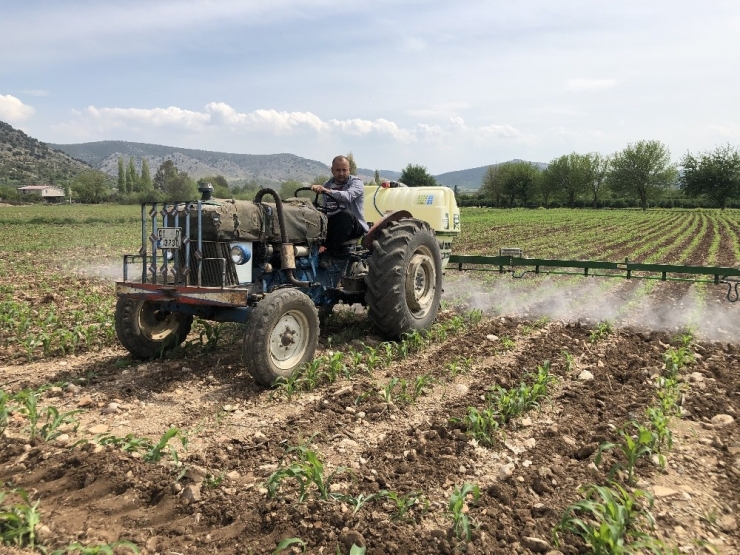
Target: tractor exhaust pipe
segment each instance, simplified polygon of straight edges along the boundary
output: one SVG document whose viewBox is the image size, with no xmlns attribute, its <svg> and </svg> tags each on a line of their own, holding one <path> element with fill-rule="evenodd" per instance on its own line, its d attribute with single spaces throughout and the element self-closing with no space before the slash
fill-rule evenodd
<svg viewBox="0 0 740 555">
<path fill-rule="evenodd" d="M 294 246 L 288 242 L 284 220 L 282 200 L 275 190 L 268 188 L 264 188 L 257 193 L 254 199 L 254 203 L 260 203 L 264 195 L 268 194 L 272 196 L 275 201 L 282 243 L 280 252 L 281 258 L 281 266 L 286 271 L 286 275 L 290 283 L 297 286 L 306 288 L 310 286 L 310 282 L 298 280 L 293 274 L 295 267 L 295 257 Z"/>
</svg>

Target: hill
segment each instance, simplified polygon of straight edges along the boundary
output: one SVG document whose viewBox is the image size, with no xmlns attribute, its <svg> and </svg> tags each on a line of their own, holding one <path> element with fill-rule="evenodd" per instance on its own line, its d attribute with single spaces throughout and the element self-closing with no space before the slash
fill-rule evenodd
<svg viewBox="0 0 740 555">
<path fill-rule="evenodd" d="M 317 176 L 330 176 L 330 167 L 325 163 L 286 153 L 265 155 L 240 154 L 173 147 L 153 144 L 118 141 L 100 141 L 80 144 L 55 144 L 54 147 L 76 158 L 83 160 L 92 166 L 113 176 L 117 176 L 119 157 L 123 156 L 127 164 L 129 158 L 134 157 L 136 168 L 140 169 L 142 160 L 146 158 L 152 173 L 167 159 L 172 160 L 179 169 L 187 172 L 192 178 L 197 179 L 205 176 L 222 175 L 232 184 L 254 181 L 261 185 L 272 185 L 289 180 L 309 182 Z M 374 170 L 358 169 L 358 174 L 368 181 L 373 178 Z M 396 179 L 400 173 L 382 170 L 381 175 L 390 179 Z"/>
<path fill-rule="evenodd" d="M 439 184 L 451 187 L 457 185 L 459 190 L 466 191 L 476 191 L 480 188 L 484 174 L 490 165 L 487 165 L 474 168 L 449 172 L 434 176 Z M 541 169 L 545 169 L 549 164 L 537 162 L 529 162 Z M 521 162 L 524 160 L 515 159 L 510 162 Z"/>
<path fill-rule="evenodd" d="M 58 151 L 4 122 L 0 121 L 0 184 L 19 186 L 38 184 L 63 184 L 83 171 L 90 169 L 88 165 L 63 152 Z"/>
</svg>

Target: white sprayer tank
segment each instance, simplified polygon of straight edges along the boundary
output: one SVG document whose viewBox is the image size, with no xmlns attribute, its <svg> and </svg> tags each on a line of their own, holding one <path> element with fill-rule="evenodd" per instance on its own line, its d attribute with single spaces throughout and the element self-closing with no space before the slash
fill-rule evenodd
<svg viewBox="0 0 740 555">
<path fill-rule="evenodd" d="M 413 217 L 428 222 L 435 232 L 442 252 L 443 262 L 445 266 L 451 253 L 451 243 L 453 238 L 460 233 L 460 212 L 455 199 L 453 190 L 447 187 L 440 186 L 426 187 L 408 187 L 402 186 L 385 188 L 373 185 L 369 186 L 365 185 L 364 210 L 365 219 L 370 226 L 388 213 L 399 210 L 406 210 L 411 213 Z"/>
</svg>

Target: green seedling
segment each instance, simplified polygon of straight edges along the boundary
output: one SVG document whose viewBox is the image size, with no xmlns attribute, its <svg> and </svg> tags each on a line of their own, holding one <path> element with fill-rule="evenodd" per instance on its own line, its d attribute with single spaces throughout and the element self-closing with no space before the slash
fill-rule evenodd
<svg viewBox="0 0 740 555">
<path fill-rule="evenodd" d="M 588 341 L 592 344 L 594 344 L 604 339 L 613 332 L 612 324 L 607 321 L 603 321 L 597 325 L 596 329 L 592 330 Z"/>
<path fill-rule="evenodd" d="M 1 437 L 8 424 L 8 420 L 10 412 L 9 405 L 9 397 L 4 390 L 0 389 L 0 435 Z"/>
<path fill-rule="evenodd" d="M 298 392 L 299 386 L 299 377 L 301 372 L 300 370 L 287 377 L 279 377 L 276 383 L 275 389 L 270 393 L 271 398 L 275 392 L 279 392 L 285 395 L 285 396 L 289 402 Z"/>
<path fill-rule="evenodd" d="M 393 402 L 394 397 L 393 392 L 400 380 L 396 377 L 393 377 L 380 391 L 381 398 L 383 399 L 385 403 L 390 404 Z"/>
<path fill-rule="evenodd" d="M 501 346 L 502 350 L 506 351 L 514 349 L 516 345 L 516 343 L 514 340 L 507 336 L 502 336 L 500 339 Z"/>
<path fill-rule="evenodd" d="M 50 441 L 58 437 L 62 434 L 58 429 L 63 425 L 70 424 L 74 424 L 74 430 L 76 431 L 79 425 L 79 420 L 72 418 L 73 415 L 84 411 L 77 409 L 60 414 L 56 407 L 51 406 L 46 409 L 46 421 L 39 431 L 39 436 L 45 441 Z"/>
<path fill-rule="evenodd" d="M 467 432 L 475 438 L 481 445 L 488 446 L 493 446 L 495 442 L 494 434 L 498 431 L 499 427 L 498 414 L 491 408 L 487 408 L 480 411 L 474 407 L 468 407 L 468 411 L 463 419 L 463 423 Z"/>
<path fill-rule="evenodd" d="M 337 474 L 349 471 L 344 467 L 339 467 L 327 477 L 324 476 L 324 465 L 315 452 L 306 448 L 301 454 L 301 460 L 295 462 L 288 467 L 280 468 L 268 477 L 266 484 L 268 492 L 268 497 L 275 497 L 281 486 L 284 479 L 289 478 L 295 479 L 298 483 L 299 491 L 299 501 L 303 502 L 308 496 L 310 486 L 315 486 L 320 498 L 324 500 L 330 499 L 330 483 Z"/>
<path fill-rule="evenodd" d="M 422 511 L 425 511 L 429 505 L 428 499 L 421 492 L 411 492 L 405 495 L 401 495 L 394 491 L 384 490 L 380 490 L 376 495 L 379 497 L 384 497 L 388 499 L 393 503 L 394 509 L 391 518 L 394 520 L 406 520 L 410 510 L 418 504 L 422 504 Z"/>
<path fill-rule="evenodd" d="M 568 374 L 573 371 L 575 367 L 575 363 L 573 355 L 566 350 L 562 350 L 561 353 L 565 361 L 565 370 Z"/>
<path fill-rule="evenodd" d="M 287 538 L 281 541 L 272 552 L 272 555 L 277 555 L 290 547 L 294 546 L 298 546 L 301 548 L 301 552 L 305 552 L 306 545 L 304 541 L 297 537 L 290 537 L 292 538 Z"/>
<path fill-rule="evenodd" d="M 621 453 L 625 460 L 619 461 L 613 465 L 608 474 L 611 480 L 618 470 L 623 470 L 627 472 L 627 477 L 626 482 L 632 485 L 634 478 L 635 466 L 638 460 L 643 457 L 652 455 L 655 449 L 656 438 L 650 429 L 636 422 L 632 422 L 628 425 L 636 429 L 637 434 L 633 437 L 627 430 L 623 429 L 619 433 L 623 442 L 617 444 L 608 442 L 602 443 L 597 452 L 594 462 L 596 466 L 600 465 L 603 452 L 609 451 L 616 448 L 617 451 Z"/>
<path fill-rule="evenodd" d="M 419 398 L 418 397 L 426 393 L 426 387 L 433 384 L 435 380 L 432 376 L 428 374 L 424 374 L 415 378 L 414 385 L 414 389 L 412 395 L 412 400 L 415 401 Z"/>
<path fill-rule="evenodd" d="M 336 352 L 329 357 L 326 363 L 327 367 L 328 367 L 327 374 L 329 378 L 329 383 L 334 383 L 340 375 L 345 375 L 345 377 L 349 378 L 346 365 L 344 363 L 344 355 L 340 352 Z"/>
<path fill-rule="evenodd" d="M 366 358 L 366 362 L 368 370 L 370 373 L 382 364 L 382 360 L 378 353 L 378 350 L 370 346 L 365 346 Z"/>
<path fill-rule="evenodd" d="M 105 544 L 101 544 L 90 546 L 84 546 L 78 542 L 74 542 L 65 548 L 53 551 L 51 555 L 114 555 L 117 548 L 124 548 L 129 550 L 135 554 L 139 554 L 140 550 L 137 545 L 129 541 L 123 540 Z"/>
<path fill-rule="evenodd" d="M 394 359 L 394 344 L 390 342 L 384 342 L 379 345 L 379 350 L 382 350 L 383 362 L 385 366 L 389 365 Z"/>
<path fill-rule="evenodd" d="M 211 474 L 207 474 L 207 475 L 204 481 L 204 485 L 208 488 L 213 489 L 219 487 L 222 483 L 224 479 L 224 475 L 222 471 L 218 476 Z"/>
<path fill-rule="evenodd" d="M 220 339 L 222 329 L 220 324 L 216 323 L 212 323 L 206 320 L 199 319 L 198 324 L 200 328 L 199 335 L 199 339 L 204 352 L 212 352 L 217 348 L 219 339 Z"/>
<path fill-rule="evenodd" d="M 334 495 L 335 499 L 346 503 L 351 506 L 353 510 L 352 513 L 353 516 L 366 504 L 370 501 L 379 497 L 379 493 L 372 494 L 366 495 L 362 493 L 355 497 L 348 495 L 338 494 Z"/>
<path fill-rule="evenodd" d="M 0 544 L 9 545 L 21 548 L 26 547 L 32 550 L 37 548 L 35 530 L 40 521 L 40 514 L 38 510 L 39 500 L 31 504 L 28 493 L 24 489 L 17 488 L 6 491 L 0 490 Z M 6 501 L 10 497 L 16 497 L 20 500 L 14 503 Z"/>
<path fill-rule="evenodd" d="M 621 555 L 643 553 L 642 548 L 654 548 L 659 542 L 648 535 L 646 529 L 653 529 L 654 520 L 649 510 L 652 506 L 653 499 L 649 493 L 637 489 L 632 493 L 615 483 L 611 487 L 591 486 L 585 490 L 585 498 L 567 508 L 563 517 L 553 531 L 553 538 L 556 546 L 560 546 L 560 534 L 564 532 L 570 533 L 581 538 L 594 555 Z M 642 506 L 647 501 L 647 507 Z"/>
<path fill-rule="evenodd" d="M 660 407 L 650 407 L 646 410 L 646 414 L 655 437 L 655 449 L 661 453 L 665 450 L 671 450 L 673 442 L 672 432 L 669 427 L 669 419 Z"/>
<path fill-rule="evenodd" d="M 157 462 L 161 460 L 163 451 L 167 446 L 170 440 L 176 437 L 180 439 L 181 444 L 184 449 L 187 450 L 188 442 L 187 436 L 182 433 L 178 428 L 174 427 L 167 430 L 161 437 L 158 443 L 152 446 L 143 456 L 143 460 L 149 462 Z M 170 453 L 175 463 L 178 463 L 178 456 L 177 452 L 174 448 L 170 448 Z"/>
<path fill-rule="evenodd" d="M 469 496 L 473 504 L 477 503 L 481 495 L 479 487 L 469 483 L 465 483 L 461 488 L 453 490 L 448 503 L 448 515 L 452 520 L 452 532 L 456 538 L 470 541 L 472 536 L 472 527 L 476 525 L 474 520 L 467 515 L 468 501 Z"/>
</svg>

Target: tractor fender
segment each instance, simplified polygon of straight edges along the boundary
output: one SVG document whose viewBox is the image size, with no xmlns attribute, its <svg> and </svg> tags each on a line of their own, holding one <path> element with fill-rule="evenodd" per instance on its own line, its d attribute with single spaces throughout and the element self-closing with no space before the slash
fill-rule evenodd
<svg viewBox="0 0 740 555">
<path fill-rule="evenodd" d="M 413 218 L 413 216 L 408 210 L 397 210 L 386 215 L 372 226 L 365 235 L 362 241 L 362 247 L 372 252 L 373 248 L 373 242 L 381 231 L 393 222 L 403 219 L 409 218 Z"/>
</svg>

